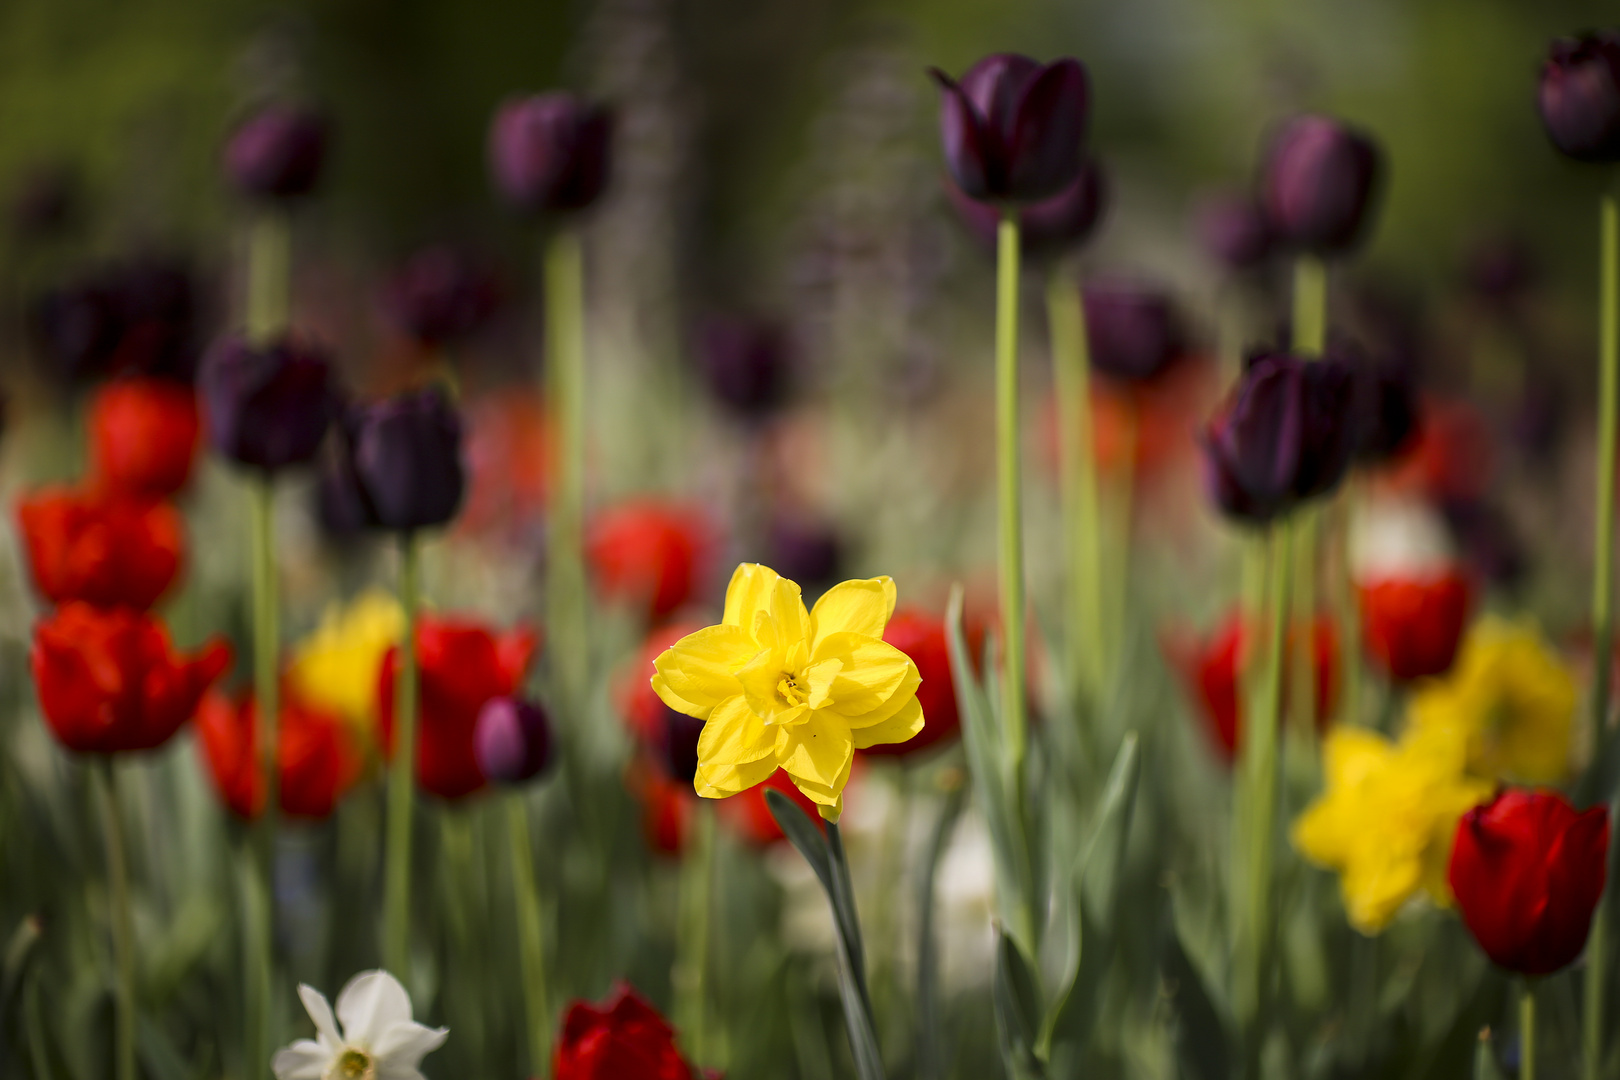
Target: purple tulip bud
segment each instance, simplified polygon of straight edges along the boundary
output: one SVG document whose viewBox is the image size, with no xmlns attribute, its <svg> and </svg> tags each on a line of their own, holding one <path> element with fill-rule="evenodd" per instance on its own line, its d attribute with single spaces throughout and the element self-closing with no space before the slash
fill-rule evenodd
<svg viewBox="0 0 1620 1080">
<path fill-rule="evenodd" d="M 1373 140 L 1336 120 L 1320 115 L 1301 115 L 1285 123 L 1271 142 L 1264 167 L 1262 201 L 1272 229 L 1281 242 L 1295 248 L 1326 255 L 1351 248 L 1363 233 L 1382 169 L 1380 152 Z"/>
<path fill-rule="evenodd" d="M 841 573 L 844 560 L 844 545 L 837 531 L 830 526 L 797 516 L 778 515 L 769 523 L 765 540 L 768 554 L 764 562 L 783 576 L 798 583 L 808 591 L 817 591 L 835 583 Z"/>
<path fill-rule="evenodd" d="M 1155 286 L 1121 280 L 1095 282 L 1084 287 L 1083 299 L 1092 368 L 1106 376 L 1123 381 L 1144 381 L 1162 372 L 1184 353 L 1184 334 L 1169 293 Z"/>
<path fill-rule="evenodd" d="M 787 333 L 783 327 L 773 322 L 731 317 L 717 317 L 709 320 L 702 330 L 698 360 L 702 376 L 711 393 L 719 404 L 743 419 L 758 419 L 775 412 L 789 401 L 794 381 L 792 355 Z"/>
<path fill-rule="evenodd" d="M 1196 216 L 1196 230 L 1201 245 L 1212 258 L 1233 270 L 1245 270 L 1261 264 L 1272 253 L 1273 235 L 1264 211 L 1254 200 L 1246 196 L 1218 195 L 1208 199 L 1200 206 Z"/>
<path fill-rule="evenodd" d="M 1306 362 L 1282 353 L 1254 358 L 1228 404 L 1210 421 L 1202 440 L 1206 477 L 1213 499 L 1226 515 L 1264 524 L 1302 503 L 1332 490 L 1344 476 L 1358 437 L 1353 370 L 1332 358 Z"/>
<path fill-rule="evenodd" d="M 382 528 L 403 531 L 442 525 L 453 518 L 461 503 L 465 480 L 461 457 L 462 421 L 440 388 L 432 387 L 407 393 L 354 409 L 347 420 L 347 445 L 351 448 L 353 469 L 373 521 Z"/>
<path fill-rule="evenodd" d="M 1620 162 L 1620 32 L 1608 30 L 1574 39 L 1554 40 L 1541 74 L 1537 101 L 1540 114 L 1550 139 L 1560 152 L 1583 162 Z"/>
<path fill-rule="evenodd" d="M 1107 191 L 1105 176 L 1095 159 L 1087 158 L 1083 163 L 1079 174 L 1070 185 L 1053 197 L 1022 207 L 1018 212 L 1021 254 L 1034 258 L 1056 256 L 1078 247 L 1089 239 L 1106 205 Z M 972 199 L 947 177 L 944 185 L 953 206 L 972 235 L 989 250 L 995 251 L 1001 214 L 994 205 Z"/>
<path fill-rule="evenodd" d="M 537 704 L 513 697 L 497 697 L 486 701 L 478 713 L 474 734 L 474 748 L 478 766 L 488 780 L 501 784 L 518 784 L 536 777 L 546 769 L 551 759 L 551 740 L 550 722 L 544 710 Z"/>
<path fill-rule="evenodd" d="M 270 472 L 311 461 L 319 450 L 335 409 L 330 364 L 322 351 L 287 337 L 258 348 L 235 336 L 218 342 L 204 359 L 199 380 L 208 431 L 215 450 L 237 463 Z"/>
<path fill-rule="evenodd" d="M 930 72 L 943 91 L 940 119 L 946 165 L 959 188 L 972 199 L 993 202 L 1035 202 L 1054 197 L 1075 181 L 1081 169 L 1083 144 L 1088 118 L 1088 89 L 1085 69 L 1071 57 L 1043 66 L 1030 58 L 1014 54 L 993 54 L 976 63 L 958 82 L 934 68 Z"/>
<path fill-rule="evenodd" d="M 40 351 L 51 364 L 52 370 L 68 381 L 77 381 L 102 373 L 108 368 L 121 336 L 121 320 L 116 296 L 100 282 L 91 281 L 50 291 L 38 300 L 30 313 L 31 335 Z"/>
<path fill-rule="evenodd" d="M 243 193 L 256 198 L 275 200 L 291 199 L 309 193 L 317 184 L 327 148 L 328 133 L 325 121 L 314 112 L 273 104 L 252 115 L 233 132 L 225 147 L 224 164 L 227 177 Z"/>
<path fill-rule="evenodd" d="M 699 759 L 698 744 L 705 721 L 663 706 L 662 721 L 657 731 L 655 749 L 659 759 L 672 779 L 692 783 L 696 775 Z"/>
<path fill-rule="evenodd" d="M 383 295 L 384 309 L 394 323 L 412 338 L 425 344 L 452 343 L 466 338 L 482 326 L 495 311 L 500 298 L 494 277 L 461 253 L 444 245 L 426 248 L 411 256 L 389 280 Z"/>
<path fill-rule="evenodd" d="M 488 148 L 490 170 L 498 193 L 516 208 L 529 213 L 577 211 L 586 208 L 600 196 L 609 179 L 612 118 L 607 110 L 560 91 L 508 101 L 498 109 L 491 129 Z"/>
<path fill-rule="evenodd" d="M 322 458 L 315 494 L 315 512 L 318 523 L 329 538 L 340 541 L 352 540 L 365 531 L 380 527 L 355 471 L 352 451 L 344 425 L 338 424 L 335 438 L 328 443 L 328 451 Z"/>
</svg>

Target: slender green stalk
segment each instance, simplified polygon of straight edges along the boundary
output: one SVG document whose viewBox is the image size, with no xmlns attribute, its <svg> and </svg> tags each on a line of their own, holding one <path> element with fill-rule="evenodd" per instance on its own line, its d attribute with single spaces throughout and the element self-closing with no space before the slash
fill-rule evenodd
<svg viewBox="0 0 1620 1080">
<path fill-rule="evenodd" d="M 1536 1069 L 1536 1042 L 1535 1037 L 1536 1017 L 1535 982 L 1527 978 L 1522 985 L 1519 1003 L 1520 1033 L 1520 1066 L 1518 1074 L 1519 1080 L 1534 1080 Z"/>
<path fill-rule="evenodd" d="M 530 1058 L 529 1076 L 541 1080 L 549 1076 L 551 1063 L 551 1014 L 546 976 L 541 907 L 535 875 L 526 800 L 522 791 L 514 790 L 506 799 L 512 877 L 519 935 L 520 958 L 523 982 L 527 1041 Z"/>
<path fill-rule="evenodd" d="M 117 981 L 115 991 L 117 1003 L 114 1050 L 116 1080 L 136 1080 L 135 1041 L 136 1016 L 135 987 L 135 949 L 128 868 L 121 813 L 118 803 L 115 759 L 109 755 L 99 760 L 101 778 L 100 795 L 107 863 L 111 930 Z"/>
<path fill-rule="evenodd" d="M 1319 258 L 1308 254 L 1298 256 L 1294 269 L 1292 348 L 1295 354 L 1308 358 L 1317 358 L 1323 355 L 1326 343 L 1328 280 L 1326 264 Z"/>
<path fill-rule="evenodd" d="M 700 1065 L 707 1065 L 712 1054 L 707 1003 L 711 932 L 713 917 L 713 890 L 716 855 L 715 815 L 712 803 L 702 799 L 696 809 L 691 837 L 691 848 L 681 866 L 679 909 L 680 919 L 677 964 L 674 979 L 677 1026 L 682 1032 L 691 1057 Z"/>
<path fill-rule="evenodd" d="M 846 1022 L 850 1027 L 850 1039 L 859 1080 L 883 1080 L 883 1067 L 877 1052 L 874 1015 L 868 986 L 858 912 L 853 895 L 850 870 L 838 823 L 826 820 L 825 825 L 832 885 L 830 900 L 846 914 L 840 921 L 846 933 L 841 935 L 840 961 L 844 976 L 854 993 L 854 1000 L 845 999 Z"/>
<path fill-rule="evenodd" d="M 579 237 L 572 229 L 561 228 L 550 237 L 545 254 L 545 291 L 547 326 L 546 372 L 555 430 L 556 470 L 551 488 L 547 554 L 550 639 L 558 661 L 559 681 L 567 708 L 576 715 L 584 704 L 588 668 L 586 590 L 582 551 L 584 468 L 584 363 L 585 347 L 583 259 Z"/>
<path fill-rule="evenodd" d="M 285 330 L 289 318 L 291 250 L 289 221 L 285 212 L 277 207 L 262 212 L 253 222 L 249 238 L 247 298 L 245 320 L 247 336 L 255 343 L 271 340 Z"/>
<path fill-rule="evenodd" d="M 1015 783 L 1020 790 L 1027 738 L 1024 696 L 1024 621 L 1025 613 L 1022 539 L 1018 353 L 1019 229 L 1016 214 L 1008 213 L 999 225 L 995 353 L 1000 592 L 1004 639 L 1003 716 L 1009 761 Z"/>
<path fill-rule="evenodd" d="M 409 987 L 409 900 L 411 877 L 412 814 L 417 750 L 418 679 L 415 644 L 418 603 L 419 548 L 416 534 L 407 532 L 400 535 L 401 555 L 400 599 L 404 617 L 395 705 L 394 754 L 389 768 L 386 867 L 384 910 L 384 962 L 387 969 Z"/>
<path fill-rule="evenodd" d="M 1299 516 L 1293 529 L 1297 564 L 1294 574 L 1294 619 L 1307 639 L 1305 646 L 1294 650 L 1292 664 L 1294 674 L 1292 700 L 1289 704 L 1296 731 L 1308 740 L 1314 733 L 1313 717 L 1315 693 L 1314 649 L 1307 641 L 1316 606 L 1316 570 L 1320 545 L 1318 511 L 1308 507 Z M 1315 255 L 1303 254 L 1296 259 L 1294 271 L 1292 349 L 1296 355 L 1309 359 L 1320 358 L 1325 351 L 1327 327 L 1328 291 L 1328 273 L 1325 263 Z"/>
<path fill-rule="evenodd" d="M 278 681 L 279 625 L 273 532 L 273 481 L 269 473 L 256 473 L 249 478 L 253 683 L 254 687 L 255 759 L 263 777 L 265 800 L 245 852 L 241 878 L 243 896 L 244 1062 L 250 1076 L 260 1074 L 269 1062 L 272 970 L 272 891 L 270 887 L 279 807 L 279 690 Z"/>
</svg>

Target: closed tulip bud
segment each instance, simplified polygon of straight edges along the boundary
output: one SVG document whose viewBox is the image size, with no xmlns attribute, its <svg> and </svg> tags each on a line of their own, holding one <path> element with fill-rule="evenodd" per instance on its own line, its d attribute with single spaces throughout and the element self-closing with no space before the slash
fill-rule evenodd
<svg viewBox="0 0 1620 1080">
<path fill-rule="evenodd" d="M 1509 789 L 1490 802 L 1470 810 L 1459 820 L 1448 868 L 1448 880 L 1466 925 L 1483 951 L 1501 968 L 1530 977 L 1551 974 L 1571 964 L 1584 948 L 1605 883 L 1610 827 L 1607 808 L 1600 805 L 1581 812 L 1556 792 Z"/>
<path fill-rule="evenodd" d="M 1083 298 L 1092 367 L 1102 374 L 1123 381 L 1143 381 L 1156 376 L 1184 354 L 1184 333 L 1169 293 L 1154 286 L 1122 281 L 1102 281 L 1085 286 Z"/>
<path fill-rule="evenodd" d="M 1214 259 L 1231 270 L 1246 270 L 1263 263 L 1272 252 L 1275 238 L 1263 208 L 1249 196 L 1218 195 L 1208 199 L 1199 208 L 1195 220 L 1197 237 L 1205 251 Z"/>
<path fill-rule="evenodd" d="M 1566 155 L 1584 162 L 1612 162 L 1620 160 L 1620 32 L 1608 30 L 1574 39 L 1560 39 L 1553 42 L 1541 74 L 1537 102 L 1542 121 L 1555 147 Z"/>
<path fill-rule="evenodd" d="M 309 819 L 327 819 L 361 773 L 363 761 L 352 732 L 341 717 L 289 695 L 283 701 L 277 731 L 278 800 L 282 814 Z M 195 723 L 199 752 L 222 801 L 238 817 L 250 820 L 260 816 L 268 799 L 265 772 L 260 764 L 255 702 L 250 697 L 233 699 L 218 691 L 210 691 L 200 706 Z"/>
<path fill-rule="evenodd" d="M 1088 87 L 1085 69 L 1071 57 L 1043 66 L 1026 56 L 996 53 L 979 61 L 957 82 L 935 68 L 930 72 L 943 91 L 940 120 L 945 162 L 958 187 L 970 198 L 988 202 L 1037 202 L 1056 196 L 1075 181 L 1082 169 L 1083 143 L 1088 121 Z"/>
<path fill-rule="evenodd" d="M 336 407 L 330 365 L 324 352 L 288 337 L 257 347 L 240 338 L 228 338 L 218 343 L 206 356 L 201 371 L 200 386 L 211 441 L 220 454 L 242 465 L 270 472 L 310 462 L 318 452 Z"/>
<path fill-rule="evenodd" d="M 1089 239 L 1106 207 L 1108 194 L 1105 174 L 1095 159 L 1087 157 L 1074 181 L 1055 196 L 1023 206 L 1018 211 L 1021 254 L 1033 258 L 1054 257 L 1081 246 Z M 953 206 L 972 235 L 988 249 L 994 251 L 1001 214 L 995 206 L 969 197 L 947 177 L 946 189 Z"/>
<path fill-rule="evenodd" d="M 1354 373 L 1347 365 L 1330 359 L 1306 362 L 1281 353 L 1254 358 L 1233 396 L 1207 426 L 1202 442 L 1206 479 L 1215 502 L 1226 515 L 1264 524 L 1303 502 L 1331 491 L 1342 479 L 1359 436 L 1353 390 Z"/>
<path fill-rule="evenodd" d="M 99 388 L 89 404 L 87 421 L 95 485 L 102 489 L 142 498 L 165 498 L 185 487 L 192 470 L 201 424 L 196 396 L 192 386 L 165 378 L 132 377 L 113 380 Z"/>
<path fill-rule="evenodd" d="M 423 344 L 453 344 L 473 334 L 485 324 L 499 304 L 499 292 L 494 278 L 465 255 L 449 247 L 437 246 L 423 249 L 410 257 L 390 279 L 383 294 L 384 309 L 392 321 L 408 335 Z"/>
<path fill-rule="evenodd" d="M 1446 673 L 1454 664 L 1472 603 L 1474 590 L 1466 577 L 1449 569 L 1440 573 L 1381 577 L 1357 583 L 1367 657 L 1392 681 L 1405 682 Z"/>
<path fill-rule="evenodd" d="M 1262 201 L 1272 229 L 1281 242 L 1296 249 L 1323 254 L 1339 253 L 1351 247 L 1362 236 L 1382 173 L 1381 155 L 1373 140 L 1334 119 L 1318 115 L 1303 115 L 1288 121 L 1273 139 L 1265 163 L 1262 181 Z"/>
<path fill-rule="evenodd" d="M 700 371 L 712 396 L 725 409 L 744 420 L 760 419 L 777 411 L 790 400 L 795 380 L 792 349 L 787 332 L 778 323 L 740 318 L 713 318 L 703 327 L 698 355 Z"/>
<path fill-rule="evenodd" d="M 407 531 L 446 524 L 453 518 L 462 501 L 465 477 L 461 456 L 462 430 L 461 420 L 442 390 L 433 387 L 396 396 L 352 410 L 346 425 L 354 475 L 373 523 L 385 529 Z"/>
<path fill-rule="evenodd" d="M 673 1029 L 662 1016 L 628 984 L 618 982 L 607 1000 L 599 1005 L 574 1000 L 567 1009 L 555 1047 L 551 1072 L 556 1080 L 691 1080 L 694 1070 L 680 1055 Z"/>
<path fill-rule="evenodd" d="M 554 213 L 583 210 L 599 198 L 609 180 L 612 116 L 607 110 L 562 91 L 507 101 L 496 113 L 490 133 L 488 148 L 490 170 L 498 193 L 517 209 L 530 213 Z"/>
<path fill-rule="evenodd" d="M 243 193 L 256 198 L 271 200 L 285 200 L 308 194 L 318 181 L 327 150 L 328 132 L 324 119 L 311 111 L 274 104 L 252 115 L 233 132 L 225 146 L 224 165 L 227 177 Z"/>
<path fill-rule="evenodd" d="M 549 720 L 544 710 L 537 704 L 516 697 L 502 696 L 489 699 L 479 711 L 474 732 L 474 746 L 478 766 L 488 780 L 503 784 L 518 784 L 538 776 L 551 762 L 552 739 Z"/>
</svg>

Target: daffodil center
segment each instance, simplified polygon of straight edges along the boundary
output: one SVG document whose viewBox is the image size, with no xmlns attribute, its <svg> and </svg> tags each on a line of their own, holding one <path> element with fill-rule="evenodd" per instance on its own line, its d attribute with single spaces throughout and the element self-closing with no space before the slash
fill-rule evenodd
<svg viewBox="0 0 1620 1080">
<path fill-rule="evenodd" d="M 371 1056 L 360 1050 L 349 1048 L 337 1057 L 327 1071 L 324 1080 L 374 1080 L 375 1075 L 374 1062 Z"/>
<path fill-rule="evenodd" d="M 806 692 L 801 688 L 794 674 L 790 672 L 784 672 L 776 688 L 779 699 L 788 707 L 795 707 L 805 703 L 807 696 Z"/>
</svg>

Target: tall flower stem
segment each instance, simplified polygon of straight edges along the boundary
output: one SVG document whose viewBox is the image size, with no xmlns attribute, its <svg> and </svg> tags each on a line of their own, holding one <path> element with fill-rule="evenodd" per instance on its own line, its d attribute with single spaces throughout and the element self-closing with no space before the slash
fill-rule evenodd
<svg viewBox="0 0 1620 1080">
<path fill-rule="evenodd" d="M 1027 739 L 1024 694 L 1024 590 L 1022 541 L 1018 345 L 1018 316 L 1020 237 L 1015 211 L 1005 214 L 998 229 L 995 358 L 1000 596 L 1004 638 L 1003 717 L 1008 756 L 1015 791 L 1022 791 L 1022 778 Z"/>
<path fill-rule="evenodd" d="M 405 618 L 399 653 L 393 759 L 389 765 L 383 958 L 387 969 L 409 986 L 409 900 L 411 877 L 412 816 L 417 749 L 418 692 L 416 630 L 419 594 L 419 540 L 412 531 L 400 535 L 401 557 L 400 600 Z"/>
<path fill-rule="evenodd" d="M 842 920 L 840 960 L 855 1000 L 845 1000 L 846 1021 L 851 1027 L 851 1041 L 858 1080 L 883 1080 L 883 1068 L 877 1053 L 874 1016 L 866 974 L 863 943 L 860 931 L 858 910 L 855 903 L 848 860 L 838 823 L 826 820 L 825 827 L 831 882 L 832 903 L 843 910 L 846 916 Z M 862 1030 L 854 1030 L 858 1024 Z"/>
<path fill-rule="evenodd" d="M 263 210 L 252 224 L 248 244 L 248 276 L 245 320 L 247 336 L 256 343 L 262 343 L 283 332 L 289 318 L 291 253 L 290 223 L 285 212 L 277 207 Z"/>
<path fill-rule="evenodd" d="M 551 1062 L 551 1012 L 548 995 L 540 898 L 535 877 L 526 798 L 521 790 L 515 790 L 506 796 L 507 828 L 510 847 L 511 871 L 519 935 L 519 943 L 530 1066 L 528 1076 L 543 1080 L 549 1075 Z"/>
<path fill-rule="evenodd" d="M 1311 624 L 1315 614 L 1319 537 L 1319 514 L 1315 508 L 1306 508 L 1297 518 L 1294 528 L 1294 556 L 1297 562 L 1293 577 L 1295 619 L 1308 643 L 1297 651 L 1290 713 L 1306 745 L 1314 733 L 1314 647 L 1308 644 Z M 1328 272 L 1325 264 L 1318 256 L 1303 254 L 1297 258 L 1294 269 L 1292 329 L 1292 350 L 1302 358 L 1319 359 L 1325 352 L 1327 328 L 1328 290 Z"/>
<path fill-rule="evenodd" d="M 100 797 L 107 862 L 111 932 L 117 977 L 116 990 L 117 1006 L 114 1055 L 116 1080 L 136 1080 L 135 1043 L 135 950 L 127 860 L 121 813 L 118 803 L 115 761 L 110 755 L 100 759 Z"/>
<path fill-rule="evenodd" d="M 1517 1080 L 1534 1080 L 1536 1069 L 1536 1042 L 1535 1037 L 1536 1017 L 1535 982 L 1527 978 L 1522 986 L 1519 1002 L 1520 1039 L 1520 1067 Z"/>
<path fill-rule="evenodd" d="M 677 1027 L 683 1032 L 691 1057 L 701 1064 L 706 1064 L 713 1051 L 708 1029 L 707 982 L 712 922 L 716 844 L 715 813 L 712 805 L 704 799 L 696 808 L 691 835 L 691 850 L 681 865 L 677 965 L 674 977 Z"/>
<path fill-rule="evenodd" d="M 552 646 L 558 659 L 558 677 L 567 709 L 577 715 L 586 702 L 588 657 L 585 571 L 583 564 L 584 412 L 584 357 L 585 349 L 583 257 L 578 233 L 562 227 L 550 236 L 545 252 L 546 366 L 547 390 L 555 425 L 554 440 L 556 459 L 550 498 L 548 537 L 548 603 Z"/>
</svg>

